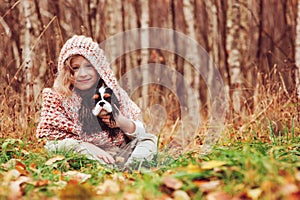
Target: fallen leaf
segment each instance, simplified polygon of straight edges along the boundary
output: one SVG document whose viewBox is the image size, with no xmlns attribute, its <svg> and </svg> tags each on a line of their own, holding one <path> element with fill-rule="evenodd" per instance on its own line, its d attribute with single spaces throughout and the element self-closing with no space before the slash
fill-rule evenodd
<svg viewBox="0 0 300 200">
<path fill-rule="evenodd" d="M 137 200 L 142 198 L 140 194 L 132 193 L 125 193 L 121 196 L 123 196 L 122 200 Z"/>
<path fill-rule="evenodd" d="M 27 182 L 28 182 L 32 180 L 28 177 L 26 176 L 20 176 L 17 180 L 10 182 L 9 187 L 9 199 L 19 199 L 23 194 L 22 187 L 21 189 L 21 184 Z"/>
<path fill-rule="evenodd" d="M 29 165 L 29 169 L 34 172 L 35 172 L 39 171 L 36 169 L 36 165 L 33 163 Z"/>
<path fill-rule="evenodd" d="M 280 192 L 284 195 L 288 195 L 294 193 L 296 193 L 298 191 L 298 187 L 294 184 L 290 184 L 292 183 L 284 185 L 280 188 Z"/>
<path fill-rule="evenodd" d="M 6 173 L 4 176 L 4 182 L 9 182 L 13 180 L 15 180 L 21 176 L 19 175 L 21 175 L 19 171 L 15 169 L 13 169 L 7 172 Z"/>
<path fill-rule="evenodd" d="M 16 159 L 13 158 L 9 160 L 5 163 L 1 164 L 1 167 L 6 170 L 13 168 L 16 164 L 17 160 L 18 161 L 20 160 Z"/>
<path fill-rule="evenodd" d="M 246 188 L 245 184 L 241 183 L 240 184 L 236 184 L 233 188 L 234 191 L 240 191 L 244 190 L 245 186 Z"/>
<path fill-rule="evenodd" d="M 174 174 L 176 172 L 180 171 L 188 173 L 197 173 L 202 171 L 202 170 L 199 165 L 191 164 L 192 163 L 188 164 L 188 165 L 184 167 L 180 167 L 176 168 L 175 172 L 174 170 L 168 170 L 164 173 L 167 174 L 171 175 Z"/>
<path fill-rule="evenodd" d="M 183 183 L 179 180 L 172 177 L 164 177 L 162 181 L 165 186 L 172 189 L 176 190 L 182 187 Z"/>
<path fill-rule="evenodd" d="M 224 192 L 212 192 L 214 193 L 209 193 L 206 197 L 207 200 L 231 200 L 232 198 L 230 195 Z"/>
<path fill-rule="evenodd" d="M 91 186 L 87 184 L 72 184 L 68 183 L 63 189 L 58 191 L 58 199 L 73 200 L 89 199 L 93 199 L 93 197 L 95 194 L 93 189 L 92 186 Z"/>
<path fill-rule="evenodd" d="M 177 190 L 173 192 L 174 200 L 190 200 L 191 199 L 185 191 L 181 190 Z"/>
<path fill-rule="evenodd" d="M 61 155 L 57 155 L 59 156 L 56 156 L 52 158 L 47 161 L 46 161 L 45 165 L 49 166 L 50 165 L 51 165 L 56 162 L 64 159 L 65 157 Z"/>
<path fill-rule="evenodd" d="M 36 180 L 31 180 L 26 182 L 28 183 L 35 186 L 35 187 L 39 187 L 49 185 L 51 182 L 48 180 L 40 180 L 34 181 Z"/>
<path fill-rule="evenodd" d="M 201 168 L 197 165 L 189 164 L 186 168 L 185 170 L 189 173 L 194 173 L 201 172 Z"/>
<path fill-rule="evenodd" d="M 53 169 L 53 174 L 61 174 L 61 171 L 56 169 L 54 171 Z"/>
<path fill-rule="evenodd" d="M 20 151 L 24 154 L 22 155 L 28 155 L 31 154 L 27 151 L 23 149 Z"/>
<path fill-rule="evenodd" d="M 213 161 L 202 162 L 201 164 L 201 168 L 205 170 L 209 170 L 214 168 L 222 166 L 226 164 L 227 163 L 223 161 L 219 161 L 211 160 Z"/>
<path fill-rule="evenodd" d="M 38 187 L 45 186 L 49 185 L 50 181 L 48 180 L 38 180 L 37 182 L 36 180 L 35 186 Z"/>
<path fill-rule="evenodd" d="M 254 200 L 259 199 L 259 198 L 262 193 L 262 189 L 258 188 L 256 188 L 254 189 L 248 190 L 247 192 L 247 196 L 252 199 Z"/>
<path fill-rule="evenodd" d="M 84 182 L 90 178 L 92 177 L 90 176 L 92 175 L 83 173 L 76 171 L 69 171 L 62 174 L 64 176 L 69 176 L 71 179 L 71 181 L 76 181 L 80 183 L 83 183 Z"/>
<path fill-rule="evenodd" d="M 109 180 L 105 180 L 105 182 L 96 188 L 96 194 L 100 195 L 103 194 L 115 194 L 119 192 L 120 190 L 120 188 L 119 183 L 118 185 L 115 181 Z"/>
<path fill-rule="evenodd" d="M 297 190 L 299 191 L 290 194 L 286 196 L 286 200 L 299 200 L 300 194 L 300 190 Z"/>
<path fill-rule="evenodd" d="M 296 180 L 299 181 L 300 181 L 300 171 L 297 171 L 295 175 Z"/>
<path fill-rule="evenodd" d="M 19 171 L 21 175 L 28 175 L 29 173 L 26 169 L 26 168 L 25 164 L 21 163 L 23 162 L 17 161 L 16 162 L 15 168 Z"/>
<path fill-rule="evenodd" d="M 56 182 L 51 183 L 54 185 L 60 188 L 63 188 L 67 185 L 69 184 L 65 181 L 61 180 L 60 180 Z"/>
<path fill-rule="evenodd" d="M 216 181 L 194 181 L 194 185 L 195 183 L 203 192 L 207 192 L 212 191 L 218 188 L 219 185 L 220 187 L 221 183 L 219 180 L 214 180 Z"/>
</svg>

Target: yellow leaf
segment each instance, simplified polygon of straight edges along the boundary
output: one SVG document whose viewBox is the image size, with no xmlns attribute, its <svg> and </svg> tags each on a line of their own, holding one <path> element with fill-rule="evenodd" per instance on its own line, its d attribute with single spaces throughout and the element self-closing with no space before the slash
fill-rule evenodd
<svg viewBox="0 0 300 200">
<path fill-rule="evenodd" d="M 187 172 L 190 173 L 194 173 L 201 172 L 201 168 L 197 165 L 189 164 L 186 169 Z"/>
<path fill-rule="evenodd" d="M 263 191 L 259 188 L 254 188 L 256 189 L 252 189 L 247 192 L 247 196 L 254 200 L 259 198 L 262 192 Z"/>
<path fill-rule="evenodd" d="M 211 160 L 213 161 L 204 162 L 201 164 L 201 168 L 205 170 L 207 170 L 214 169 L 214 168 L 222 166 L 226 164 L 227 163 L 223 161 L 219 161 Z"/>
<path fill-rule="evenodd" d="M 92 187 L 90 185 L 86 184 L 72 184 L 68 183 L 63 189 L 58 191 L 59 198 L 57 199 L 70 199 L 75 200 L 88 199 L 94 199 L 92 198 L 95 194 Z"/>
<path fill-rule="evenodd" d="M 168 170 L 164 173 L 170 175 L 171 175 L 179 171 L 185 172 L 188 173 L 197 173 L 202 171 L 202 169 L 197 165 L 192 164 L 188 164 L 188 166 L 182 167 L 180 167 L 175 170 Z"/>
</svg>

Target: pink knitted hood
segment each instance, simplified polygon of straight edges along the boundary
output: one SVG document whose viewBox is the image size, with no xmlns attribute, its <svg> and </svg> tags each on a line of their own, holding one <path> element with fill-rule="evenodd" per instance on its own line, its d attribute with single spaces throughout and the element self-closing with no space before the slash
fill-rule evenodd
<svg viewBox="0 0 300 200">
<path fill-rule="evenodd" d="M 131 119 L 136 120 L 140 111 L 137 105 L 130 99 L 128 95 L 119 85 L 109 64 L 106 60 L 103 50 L 99 47 L 98 43 L 94 42 L 92 38 L 81 35 L 82 36 L 76 35 L 67 40 L 60 52 L 58 60 L 58 71 L 61 71 L 67 58 L 73 55 L 81 55 L 87 59 L 95 68 L 108 87 L 112 88 L 119 100 L 121 105 L 120 109 L 123 115 Z"/>
</svg>

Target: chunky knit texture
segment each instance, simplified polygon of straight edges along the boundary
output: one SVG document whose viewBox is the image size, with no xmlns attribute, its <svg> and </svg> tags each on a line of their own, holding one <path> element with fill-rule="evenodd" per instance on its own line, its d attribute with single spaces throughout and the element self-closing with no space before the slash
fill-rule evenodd
<svg viewBox="0 0 300 200">
<path fill-rule="evenodd" d="M 95 68 L 108 87 L 112 88 L 114 92 L 119 100 L 121 105 L 120 109 L 123 115 L 131 119 L 136 120 L 140 112 L 140 110 L 136 104 L 129 98 L 127 93 L 120 87 L 109 64 L 106 60 L 106 58 L 103 50 L 99 47 L 98 43 L 94 42 L 90 37 L 75 35 L 67 41 L 62 48 L 59 56 L 58 63 L 58 71 L 62 70 L 62 69 L 67 58 L 73 55 L 81 55 L 87 59 Z"/>
<path fill-rule="evenodd" d="M 109 138 L 107 132 L 103 131 L 97 133 L 87 134 L 82 132 L 82 125 L 79 119 L 78 112 L 81 106 L 82 99 L 74 90 L 71 98 L 66 98 L 55 90 L 49 88 L 45 88 L 42 95 L 43 99 L 40 121 L 37 128 L 37 138 L 46 138 L 50 140 L 60 140 L 68 138 L 89 142 L 101 147 L 110 146 L 120 146 L 125 140 L 125 134 L 119 134 L 113 138 Z M 91 38 L 75 35 L 65 43 L 61 50 L 58 61 L 58 71 L 61 71 L 65 67 L 64 64 L 67 58 L 73 55 L 81 55 L 87 59 L 95 68 L 99 74 L 101 78 L 105 81 L 106 85 L 113 89 L 120 103 L 120 112 L 129 119 L 137 120 L 140 110 L 135 103 L 131 100 L 127 94 L 119 85 L 106 59 L 103 51 L 96 42 L 93 42 Z"/>
</svg>

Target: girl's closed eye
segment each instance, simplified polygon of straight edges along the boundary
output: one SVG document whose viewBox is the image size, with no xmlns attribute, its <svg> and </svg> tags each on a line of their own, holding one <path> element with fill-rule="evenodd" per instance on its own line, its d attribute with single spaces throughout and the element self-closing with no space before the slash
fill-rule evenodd
<svg viewBox="0 0 300 200">
<path fill-rule="evenodd" d="M 80 67 L 78 66 L 71 66 L 72 70 L 74 71 L 78 71 Z"/>
</svg>

